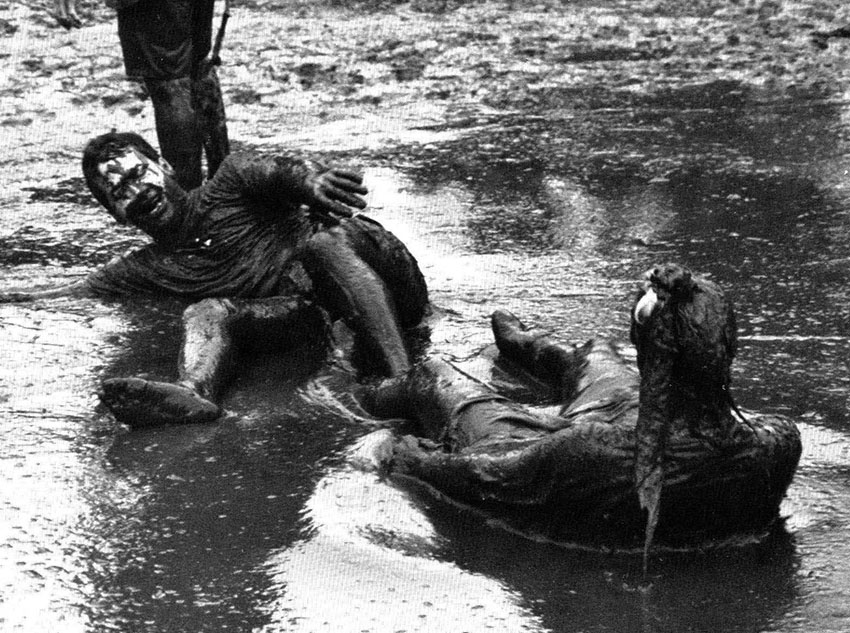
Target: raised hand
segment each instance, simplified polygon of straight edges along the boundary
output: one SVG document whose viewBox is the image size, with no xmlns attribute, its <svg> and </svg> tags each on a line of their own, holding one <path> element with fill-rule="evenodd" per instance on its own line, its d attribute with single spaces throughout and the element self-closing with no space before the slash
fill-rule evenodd
<svg viewBox="0 0 850 633">
<path fill-rule="evenodd" d="M 363 209 L 367 204 L 363 196 L 369 192 L 362 182 L 362 175 L 350 171 L 339 169 L 329 169 L 307 179 L 308 202 L 311 212 L 317 213 L 332 221 L 338 221 L 334 216 L 353 217 L 353 209 Z"/>
<path fill-rule="evenodd" d="M 78 28 L 82 27 L 82 22 L 78 15 L 77 8 L 78 0 L 53 0 L 53 9 L 52 14 L 60 25 L 67 29 Z"/>
</svg>

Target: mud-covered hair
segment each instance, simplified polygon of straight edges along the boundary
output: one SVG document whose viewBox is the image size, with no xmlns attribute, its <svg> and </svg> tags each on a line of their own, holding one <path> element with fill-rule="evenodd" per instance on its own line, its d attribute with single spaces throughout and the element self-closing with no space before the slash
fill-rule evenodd
<svg viewBox="0 0 850 633">
<path fill-rule="evenodd" d="M 138 134 L 130 132 L 110 132 L 91 139 L 87 144 L 83 152 L 82 167 L 84 178 L 93 196 L 106 208 L 110 209 L 106 192 L 101 185 L 102 178 L 98 166 L 103 163 L 125 152 L 128 147 L 134 147 L 142 154 L 151 160 L 158 161 L 160 157 L 156 150 Z"/>
<path fill-rule="evenodd" d="M 674 372 L 677 378 L 684 379 L 708 392 L 717 389 L 728 390 L 731 379 L 731 365 L 737 351 L 737 332 L 734 310 L 731 302 L 720 287 L 707 279 L 692 275 L 688 269 L 675 264 L 667 264 L 655 268 L 649 279 L 659 299 L 657 306 L 644 324 L 637 324 L 633 310 L 630 336 L 638 352 L 638 365 L 641 370 L 650 351 L 674 354 L 677 358 Z"/>
</svg>

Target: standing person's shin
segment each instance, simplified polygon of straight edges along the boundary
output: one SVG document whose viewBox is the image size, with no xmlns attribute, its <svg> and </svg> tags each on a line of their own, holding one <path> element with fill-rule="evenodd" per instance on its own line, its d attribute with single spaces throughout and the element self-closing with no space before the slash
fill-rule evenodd
<svg viewBox="0 0 850 633">
<path fill-rule="evenodd" d="M 192 80 L 189 76 L 169 80 L 149 79 L 145 80 L 153 104 L 157 134 L 161 154 L 174 169 L 177 180 L 186 191 L 199 187 L 202 182 L 201 160 L 202 146 L 202 136 L 198 116 L 193 105 Z"/>
<path fill-rule="evenodd" d="M 200 70 L 201 74 L 192 80 L 192 102 L 197 118 L 207 163 L 207 178 L 212 178 L 223 160 L 229 154 L 230 149 L 224 105 L 217 71 L 215 65 L 207 65 Z"/>
</svg>

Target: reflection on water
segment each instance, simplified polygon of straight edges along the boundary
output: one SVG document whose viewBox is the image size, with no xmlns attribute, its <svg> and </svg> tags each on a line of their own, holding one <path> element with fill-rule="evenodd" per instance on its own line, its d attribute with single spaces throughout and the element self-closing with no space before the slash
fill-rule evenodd
<svg viewBox="0 0 850 633">
<path fill-rule="evenodd" d="M 431 326 L 431 350 L 470 364 L 491 341 L 486 319 L 496 307 L 505 307 L 563 340 L 580 341 L 598 333 L 626 338 L 628 302 L 637 276 L 657 261 L 676 260 L 710 275 L 731 291 L 738 307 L 741 347 L 735 370 L 735 396 L 743 408 L 786 413 L 801 421 L 806 452 L 783 509 L 789 520 L 765 543 L 745 549 L 658 555 L 649 584 L 641 581 L 637 559 L 524 540 L 416 488 L 399 488 L 346 464 L 345 453 L 373 427 L 345 409 L 353 379 L 340 358 L 314 375 L 317 359 L 298 355 L 246 359 L 241 377 L 227 395 L 225 420 L 211 426 L 163 428 L 129 434 L 98 409 L 94 393 L 104 376 L 144 373 L 173 377 L 180 305 L 60 301 L 31 306 L 0 306 L 2 337 L 0 582 L 2 627 L 22 631 L 283 631 L 354 630 L 707 631 L 843 631 L 848 629 L 850 514 L 847 340 L 848 164 L 841 134 L 846 106 L 760 102 L 731 82 L 629 102 L 618 108 L 563 111 L 576 96 L 551 94 L 526 115 L 477 122 L 473 131 L 459 126 L 441 140 L 398 149 L 391 164 L 376 156 L 368 173 L 372 214 L 405 239 L 421 263 L 442 316 Z M 56 235 L 31 232 L 4 263 L 14 281 L 65 277 L 62 265 L 85 266 L 100 257 L 100 246 L 46 257 Z M 94 219 L 78 217 L 56 231 L 81 230 Z M 100 245 L 119 242 L 123 233 L 105 231 Z"/>
<path fill-rule="evenodd" d="M 522 594 L 493 577 L 459 567 L 443 554 L 446 539 L 435 530 L 426 513 L 406 494 L 390 486 L 374 474 L 345 466 L 330 469 L 319 482 L 304 509 L 305 537 L 292 546 L 271 554 L 264 566 L 273 575 L 275 600 L 266 605 L 271 619 L 264 631 L 285 631 L 294 626 L 311 631 L 450 631 L 459 626 L 467 630 L 544 631 L 539 618 L 525 605 Z"/>
</svg>

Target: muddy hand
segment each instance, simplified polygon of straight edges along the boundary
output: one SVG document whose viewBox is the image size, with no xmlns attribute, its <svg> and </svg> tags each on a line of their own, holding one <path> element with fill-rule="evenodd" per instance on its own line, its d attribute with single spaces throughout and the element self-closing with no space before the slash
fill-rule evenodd
<svg viewBox="0 0 850 633">
<path fill-rule="evenodd" d="M 78 0 L 53 0 L 53 15 L 61 26 L 67 29 L 78 28 L 82 27 L 82 22 L 77 13 L 77 6 Z"/>
<path fill-rule="evenodd" d="M 320 214 L 325 220 L 338 221 L 335 216 L 352 217 L 354 212 L 350 208 L 363 209 L 367 205 L 363 196 L 369 191 L 362 183 L 362 176 L 354 172 L 337 169 L 330 169 L 310 179 L 308 186 L 310 198 L 308 202 L 312 212 Z"/>
</svg>

